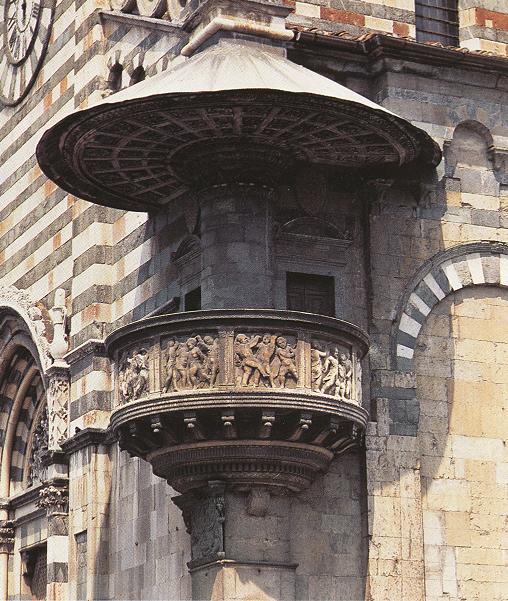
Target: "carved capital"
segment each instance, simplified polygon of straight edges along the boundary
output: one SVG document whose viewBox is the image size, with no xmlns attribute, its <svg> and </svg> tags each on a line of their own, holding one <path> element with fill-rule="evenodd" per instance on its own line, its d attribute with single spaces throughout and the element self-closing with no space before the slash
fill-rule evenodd
<svg viewBox="0 0 508 601">
<path fill-rule="evenodd" d="M 9 520 L 0 520 L 0 553 L 10 553 L 13 551 L 15 534 L 15 530 L 13 521 Z"/>
<path fill-rule="evenodd" d="M 68 511 L 68 486 L 61 484 L 48 484 L 39 491 L 39 497 L 36 503 L 38 507 L 46 509 L 48 516 L 58 513 L 62 513 L 66 514 Z"/>
<path fill-rule="evenodd" d="M 173 499 L 176 505 L 181 509 L 186 526 L 191 538 L 191 554 L 192 560 L 189 565 L 193 566 L 210 561 L 225 558 L 224 545 L 224 527 L 226 507 L 225 496 L 225 484 L 221 482 L 209 482 L 208 487 L 182 495 Z"/>
</svg>

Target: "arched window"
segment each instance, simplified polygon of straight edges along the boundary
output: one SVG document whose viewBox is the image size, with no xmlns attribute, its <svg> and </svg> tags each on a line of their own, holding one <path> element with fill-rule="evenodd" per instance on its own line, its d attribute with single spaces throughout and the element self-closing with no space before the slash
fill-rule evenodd
<svg viewBox="0 0 508 601">
<path fill-rule="evenodd" d="M 458 5 L 458 0 L 415 0 L 416 26 L 416 39 L 420 42 L 439 42 L 446 46 L 459 46 L 459 38 Z"/>
</svg>

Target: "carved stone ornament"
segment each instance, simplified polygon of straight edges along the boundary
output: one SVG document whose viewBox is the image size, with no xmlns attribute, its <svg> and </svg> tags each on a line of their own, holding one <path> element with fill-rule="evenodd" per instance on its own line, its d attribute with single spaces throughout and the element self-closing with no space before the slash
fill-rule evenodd
<svg viewBox="0 0 508 601">
<path fill-rule="evenodd" d="M 48 515 L 56 513 L 67 513 L 68 509 L 68 491 L 67 487 L 60 486 L 56 486 L 53 484 L 49 484 L 39 491 L 39 497 L 36 502 L 37 506 L 41 508 L 46 508 Z"/>
<path fill-rule="evenodd" d="M 182 509 L 184 520 L 191 539 L 192 564 L 196 564 L 224 557 L 224 537 L 225 505 L 224 484 L 215 483 L 208 487 L 206 494 L 190 492 L 174 499 L 175 503 Z"/>
<path fill-rule="evenodd" d="M 65 303 L 65 290 L 61 288 L 56 290 L 55 295 L 54 305 L 50 310 L 51 319 L 53 323 L 53 339 L 50 345 L 50 351 L 55 361 L 60 361 L 67 352 L 68 350 L 68 337 L 66 331 L 66 321 L 67 311 Z"/>
<path fill-rule="evenodd" d="M 120 362 L 119 373 L 119 383 L 120 395 L 123 402 L 128 402 L 133 401 L 147 394 L 149 390 L 149 369 L 148 362 L 149 358 L 148 351 L 144 348 L 136 349 L 124 354 Z"/>
<path fill-rule="evenodd" d="M 60 444 L 68 437 L 68 410 L 70 386 L 69 380 L 63 374 L 59 374 L 52 377 L 50 380 L 47 392 L 48 413 L 49 421 L 49 435 L 48 446 L 50 450 L 60 450 Z"/>
<path fill-rule="evenodd" d="M 220 370 L 219 359 L 219 345 L 218 338 L 206 335 L 202 339 L 201 335 L 194 335 L 179 343 L 176 339 L 169 340 L 167 345 L 166 356 L 164 392 L 180 391 L 180 390 L 215 387 Z"/>
<path fill-rule="evenodd" d="M 15 530 L 13 522 L 9 520 L 0 520 L 0 553 L 8 553 L 12 552 L 14 546 L 15 534 Z"/>
<path fill-rule="evenodd" d="M 262 336 L 256 335 L 237 334 L 234 345 L 236 376 L 236 382 L 238 386 L 248 386 L 257 387 L 261 385 L 273 388 L 285 388 L 291 380 L 295 386 L 298 381 L 298 373 L 296 363 L 296 352 L 294 347 L 282 336 L 266 333 Z"/>
<path fill-rule="evenodd" d="M 49 344 L 46 335 L 45 325 L 42 312 L 28 292 L 17 288 L 13 286 L 0 287 L 0 312 L 2 308 L 13 310 L 24 320 L 38 351 L 42 369 L 44 371 L 52 364 L 52 357 Z"/>
<path fill-rule="evenodd" d="M 45 476 L 45 470 L 43 460 L 48 451 L 48 445 L 49 441 L 48 432 L 48 411 L 46 405 L 40 415 L 38 423 L 32 435 L 31 450 L 30 458 L 28 464 L 27 486 L 32 486 L 43 481 Z"/>
<path fill-rule="evenodd" d="M 343 401 L 351 401 L 353 397 L 352 393 L 353 375 L 353 364 L 351 360 L 345 352 L 340 352 L 339 347 L 314 343 L 311 352 L 311 366 L 312 388 L 314 391 L 319 392 L 333 396 Z"/>
</svg>

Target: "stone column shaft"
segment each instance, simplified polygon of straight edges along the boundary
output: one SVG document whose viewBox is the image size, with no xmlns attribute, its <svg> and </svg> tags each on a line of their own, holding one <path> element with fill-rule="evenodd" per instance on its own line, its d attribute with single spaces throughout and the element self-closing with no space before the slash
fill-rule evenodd
<svg viewBox="0 0 508 601">
<path fill-rule="evenodd" d="M 270 200 L 270 189 L 257 185 L 228 184 L 207 189 L 199 194 L 201 210 L 202 275 L 201 285 L 202 309 L 267 308 L 273 308 L 272 289 L 272 224 Z"/>
</svg>

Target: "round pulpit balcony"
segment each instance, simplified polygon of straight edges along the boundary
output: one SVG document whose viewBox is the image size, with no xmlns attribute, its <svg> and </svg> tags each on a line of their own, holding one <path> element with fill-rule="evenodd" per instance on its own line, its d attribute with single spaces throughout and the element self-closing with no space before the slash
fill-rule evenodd
<svg viewBox="0 0 508 601">
<path fill-rule="evenodd" d="M 207 486 L 208 482 L 220 480 L 240 487 L 256 485 L 298 491 L 308 487 L 317 475 L 326 471 L 333 457 L 360 443 L 367 420 L 367 412 L 361 405 L 361 360 L 367 349 L 367 338 L 359 328 L 338 319 L 289 311 L 238 310 L 234 311 L 202 311 L 174 314 L 140 320 L 116 330 L 106 340 L 108 352 L 115 365 L 116 408 L 112 414 L 111 427 L 118 437 L 122 448 L 149 461 L 155 474 L 164 478 L 181 493 Z"/>
</svg>

